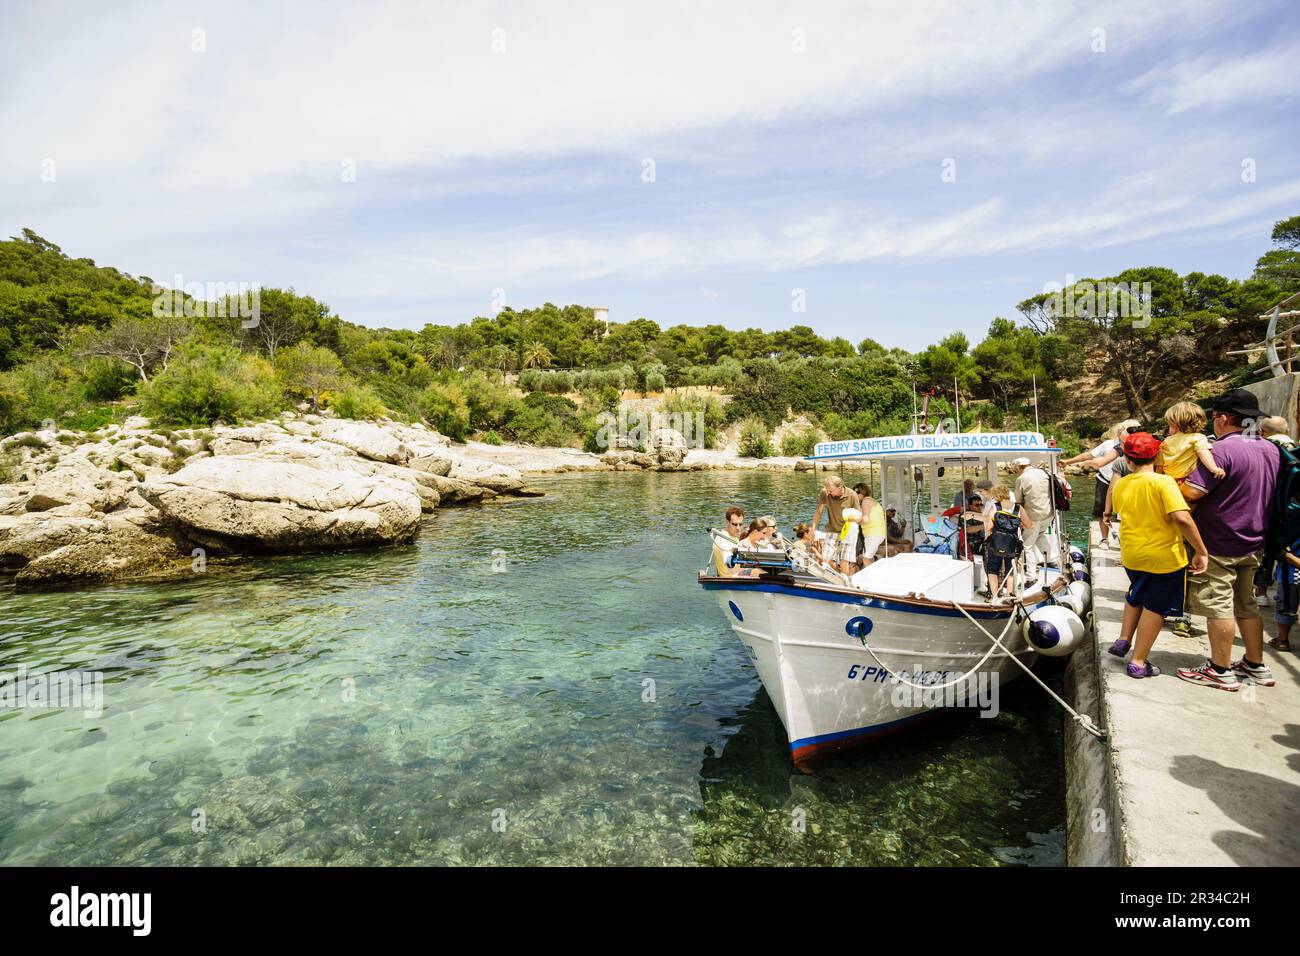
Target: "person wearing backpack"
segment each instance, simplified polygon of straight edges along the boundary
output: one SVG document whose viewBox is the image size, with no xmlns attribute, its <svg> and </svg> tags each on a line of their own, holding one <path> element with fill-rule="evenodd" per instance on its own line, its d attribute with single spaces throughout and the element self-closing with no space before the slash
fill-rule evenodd
<svg viewBox="0 0 1300 956">
<path fill-rule="evenodd" d="M 1029 525 L 1022 533 L 1027 580 L 1036 581 L 1039 563 L 1060 565 L 1056 539 L 1048 533 L 1054 508 L 1053 479 L 1041 468 L 1033 466 L 1029 458 L 1022 457 L 1014 460 L 1013 465 L 1017 475 L 1015 483 L 1015 497 L 1022 504 L 1025 517 L 1029 519 Z"/>
<path fill-rule="evenodd" d="M 995 485 L 989 493 L 994 502 L 995 510 L 985 516 L 985 536 L 984 566 L 988 579 L 988 586 L 981 594 L 991 600 L 998 600 L 1003 589 L 1010 583 L 1012 594 L 1015 589 L 1014 562 L 1023 550 L 1021 535 L 1022 529 L 1028 532 L 1034 528 L 1033 521 L 1024 514 L 1021 506 L 1013 500 L 1011 490 L 1004 485 Z"/>
<path fill-rule="evenodd" d="M 1221 480 L 1200 463 L 1179 487 L 1192 508 L 1194 521 L 1209 553 L 1207 572 L 1189 580 L 1188 596 L 1191 613 L 1206 616 L 1211 654 L 1201 667 L 1177 669 L 1179 679 L 1227 691 L 1239 691 L 1243 677 L 1263 687 L 1277 683 L 1263 659 L 1263 622 L 1254 595 L 1253 579 L 1270 536 L 1276 510 L 1276 492 L 1282 458 L 1277 444 L 1245 433 L 1247 425 L 1264 417 L 1253 394 L 1243 388 L 1234 388 L 1211 403 L 1212 423 L 1216 438 L 1212 457 L 1225 474 Z M 1239 630 L 1246 649 L 1242 659 L 1234 663 L 1231 659 L 1234 636 Z"/>
</svg>

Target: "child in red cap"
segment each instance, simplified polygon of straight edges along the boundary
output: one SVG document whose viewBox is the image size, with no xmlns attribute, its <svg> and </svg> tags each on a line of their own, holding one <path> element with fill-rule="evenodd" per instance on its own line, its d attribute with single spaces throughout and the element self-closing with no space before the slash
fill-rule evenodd
<svg viewBox="0 0 1300 956">
<path fill-rule="evenodd" d="M 1126 669 L 1131 678 L 1156 677 L 1161 671 L 1146 661 L 1166 616 L 1182 614 L 1186 573 L 1199 574 L 1207 567 L 1208 554 L 1175 478 L 1155 472 L 1155 462 L 1160 452 L 1160 441 L 1144 431 L 1125 436 L 1121 449 L 1132 470 L 1112 487 L 1114 512 L 1122 523 L 1121 560 L 1130 580 L 1119 639 L 1108 650 L 1119 658 L 1127 655 L 1132 645 L 1132 658 Z M 1106 513 L 1101 520 L 1102 536 L 1108 536 L 1112 514 Z M 1189 567 L 1184 538 L 1193 546 L 1194 554 Z"/>
</svg>

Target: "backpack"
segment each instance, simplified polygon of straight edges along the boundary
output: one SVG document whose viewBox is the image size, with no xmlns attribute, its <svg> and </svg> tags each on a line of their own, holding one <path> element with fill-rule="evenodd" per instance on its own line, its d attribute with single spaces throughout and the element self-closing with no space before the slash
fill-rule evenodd
<svg viewBox="0 0 1300 956">
<path fill-rule="evenodd" d="M 1296 450 L 1277 445 L 1280 460 L 1273 505 L 1270 516 L 1265 552 L 1267 558 L 1278 559 L 1286 547 L 1300 538 L 1300 457 Z"/>
<path fill-rule="evenodd" d="M 1008 512 L 998 507 L 994 514 L 991 534 L 987 538 L 985 546 L 986 552 L 1002 558 L 1017 558 L 1023 549 L 1023 544 L 1019 535 L 1021 524 L 1019 503 L 1014 511 Z"/>
<path fill-rule="evenodd" d="M 1071 487 L 1064 477 L 1059 475 L 1051 475 L 1055 511 L 1065 512 L 1069 511 L 1072 494 Z"/>
</svg>

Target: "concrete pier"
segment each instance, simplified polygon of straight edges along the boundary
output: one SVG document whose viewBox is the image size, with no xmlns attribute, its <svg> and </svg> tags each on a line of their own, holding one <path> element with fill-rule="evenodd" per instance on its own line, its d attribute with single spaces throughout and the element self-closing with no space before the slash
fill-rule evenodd
<svg viewBox="0 0 1300 956">
<path fill-rule="evenodd" d="M 1272 866 L 1300 864 L 1300 656 L 1266 649 L 1265 658 L 1278 681 L 1274 687 L 1256 687 L 1247 682 L 1237 694 L 1198 686 L 1177 679 L 1176 667 L 1200 665 L 1209 653 L 1203 619 L 1193 618 L 1193 637 L 1183 639 L 1164 629 L 1149 660 L 1164 672 L 1159 678 L 1136 680 L 1125 675 L 1125 662 L 1105 652 L 1119 635 L 1127 580 L 1116 551 L 1102 545 L 1094 523 L 1090 551 L 1094 601 L 1094 628 L 1069 663 L 1065 686 L 1075 708 L 1091 714 L 1109 733 L 1103 742 L 1069 725 L 1066 732 L 1068 862 L 1072 865 Z M 1275 633 L 1272 607 L 1262 609 L 1268 637 Z M 1233 658 L 1240 658 L 1239 640 Z"/>
</svg>

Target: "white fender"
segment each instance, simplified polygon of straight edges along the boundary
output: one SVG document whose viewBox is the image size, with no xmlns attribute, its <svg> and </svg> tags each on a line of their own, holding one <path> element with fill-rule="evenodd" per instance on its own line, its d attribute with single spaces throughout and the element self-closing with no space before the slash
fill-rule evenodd
<svg viewBox="0 0 1300 956">
<path fill-rule="evenodd" d="M 1050 605 L 1036 609 L 1022 624 L 1022 631 L 1027 641 L 1034 650 L 1046 656 L 1057 657 L 1068 655 L 1079 646 L 1083 638 L 1085 629 L 1080 616 L 1069 608 L 1059 605 Z"/>
</svg>

